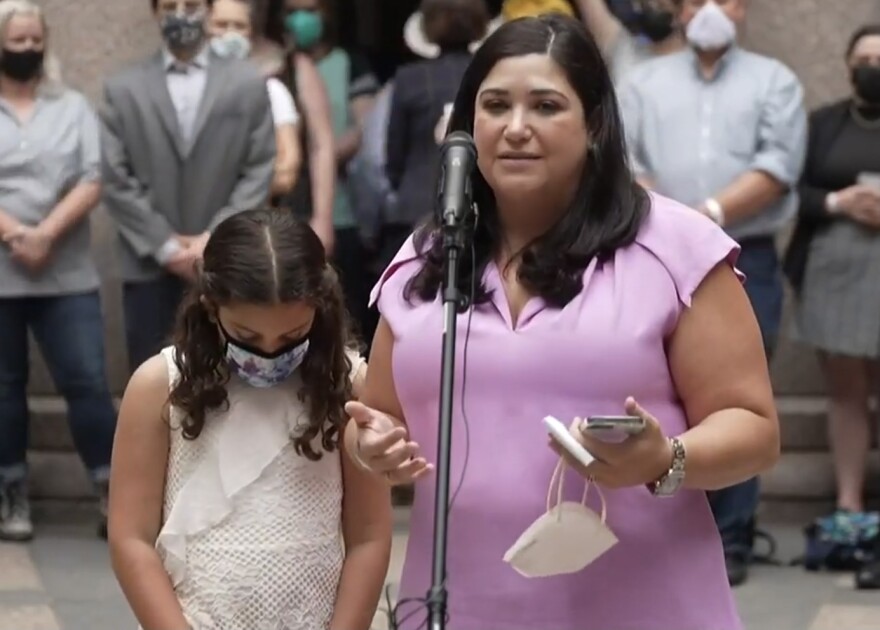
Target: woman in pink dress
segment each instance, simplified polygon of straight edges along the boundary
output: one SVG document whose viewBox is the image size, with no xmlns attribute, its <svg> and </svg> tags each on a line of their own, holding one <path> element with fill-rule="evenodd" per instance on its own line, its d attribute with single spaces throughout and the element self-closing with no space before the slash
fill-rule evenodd
<svg viewBox="0 0 880 630">
<path fill-rule="evenodd" d="M 476 54 L 462 82 L 449 128 L 474 135 L 479 157 L 474 179 L 473 252 L 465 254 L 458 283 L 474 297 L 472 309 L 458 317 L 457 387 L 453 421 L 451 485 L 455 492 L 448 533 L 448 630 L 740 630 L 742 626 L 727 581 L 721 543 L 704 493 L 750 478 L 774 465 L 779 453 L 778 424 L 759 329 L 734 265 L 739 247 L 706 216 L 638 187 L 629 171 L 612 84 L 595 43 L 577 21 L 558 15 L 512 21 L 493 34 Z M 434 223 L 416 232 L 384 273 L 372 296 L 383 317 L 372 347 L 363 404 L 350 403 L 346 445 L 363 466 L 397 484 L 418 479 L 400 598 L 424 598 L 430 585 L 434 497 L 430 460 L 436 455 L 442 330 L 442 246 Z M 548 483 L 559 461 L 558 446 L 549 441 L 541 418 L 552 414 L 567 424 L 577 417 L 624 414 L 642 415 L 647 429 L 619 445 L 584 437 L 575 425 L 571 433 L 598 459 L 587 467 L 569 461 L 563 498 L 579 503 L 586 479 L 592 478 L 602 491 L 616 544 L 580 571 L 543 578 L 527 578 L 504 560 L 505 553 L 546 509 Z M 421 627 L 426 616 L 411 605 L 401 606 L 402 630 Z M 601 493 L 590 492 L 586 505 L 599 514 Z M 581 551 L 579 541 L 567 541 L 573 555 Z"/>
</svg>

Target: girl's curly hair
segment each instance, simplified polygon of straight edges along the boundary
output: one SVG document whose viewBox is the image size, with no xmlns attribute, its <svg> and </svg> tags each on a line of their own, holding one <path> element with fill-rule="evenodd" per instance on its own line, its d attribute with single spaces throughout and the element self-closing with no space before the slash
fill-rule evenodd
<svg viewBox="0 0 880 630">
<path fill-rule="evenodd" d="M 226 386 L 230 377 L 225 351 L 225 342 L 215 318 L 215 309 L 232 303 L 266 305 L 304 301 L 317 309 L 309 335 L 310 346 L 299 372 L 302 384 L 299 397 L 309 410 L 309 422 L 305 431 L 293 438 L 296 452 L 312 460 L 321 459 L 321 450 L 331 452 L 337 447 L 341 428 L 346 420 L 344 404 L 352 398 L 351 363 L 345 350 L 356 348 L 337 275 L 327 260 L 323 245 L 310 227 L 290 214 L 270 209 L 261 209 L 237 214 L 223 221 L 212 234 L 205 249 L 197 280 L 185 299 L 178 317 L 174 338 L 175 362 L 180 376 L 170 392 L 170 403 L 183 411 L 182 432 L 186 439 L 196 439 L 204 427 L 208 412 L 228 405 Z M 321 449 L 315 450 L 311 442 L 320 435 Z"/>
</svg>

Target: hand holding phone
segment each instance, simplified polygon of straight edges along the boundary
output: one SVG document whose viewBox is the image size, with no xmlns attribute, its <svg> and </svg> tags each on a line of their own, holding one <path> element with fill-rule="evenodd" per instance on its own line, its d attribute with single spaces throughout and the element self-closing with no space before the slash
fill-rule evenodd
<svg viewBox="0 0 880 630">
<path fill-rule="evenodd" d="M 622 415 L 624 416 L 591 416 L 580 426 L 581 432 L 598 438 L 604 441 L 615 442 L 621 442 L 632 436 L 637 435 L 645 429 L 646 424 L 644 418 L 637 416 Z"/>
<path fill-rule="evenodd" d="M 592 463 L 595 459 L 571 434 L 568 428 L 561 422 L 553 416 L 546 416 L 543 421 L 550 435 L 553 436 L 558 443 L 581 464 L 585 467 Z"/>
</svg>

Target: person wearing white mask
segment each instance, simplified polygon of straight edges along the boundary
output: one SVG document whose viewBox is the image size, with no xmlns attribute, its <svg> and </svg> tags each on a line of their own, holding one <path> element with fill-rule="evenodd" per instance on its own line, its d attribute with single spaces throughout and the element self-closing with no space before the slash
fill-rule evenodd
<svg viewBox="0 0 880 630">
<path fill-rule="evenodd" d="M 276 77 L 268 76 L 267 85 L 275 128 L 277 154 L 272 189 L 273 195 L 283 195 L 288 193 L 295 187 L 301 164 L 301 151 L 298 126 L 300 117 L 293 98 L 286 86 Z M 215 0 L 207 25 L 207 31 L 211 38 L 211 49 L 217 55 L 224 58 L 247 59 L 254 52 L 253 37 L 253 6 L 249 0 Z"/>
<path fill-rule="evenodd" d="M 779 61 L 742 49 L 737 42 L 738 26 L 745 21 L 748 0 L 675 0 L 678 20 L 689 43 L 685 50 L 645 62 L 633 70 L 620 87 L 619 96 L 633 168 L 640 181 L 653 190 L 694 208 L 722 226 L 743 248 L 737 265 L 747 278 L 745 286 L 760 326 L 766 354 L 771 359 L 779 330 L 783 298 L 783 281 L 774 238 L 796 214 L 797 198 L 795 190 L 804 162 L 807 128 L 802 85 L 791 70 Z M 755 534 L 754 517 L 760 495 L 757 478 L 710 494 L 710 502 L 724 542 L 729 580 L 733 586 L 745 582 Z"/>
</svg>

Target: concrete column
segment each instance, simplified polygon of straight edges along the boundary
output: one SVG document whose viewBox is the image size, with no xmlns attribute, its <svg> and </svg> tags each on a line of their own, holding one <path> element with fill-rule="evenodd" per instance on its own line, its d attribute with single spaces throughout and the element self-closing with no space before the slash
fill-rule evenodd
<svg viewBox="0 0 880 630">
<path fill-rule="evenodd" d="M 779 464 L 762 479 L 762 493 L 766 517 L 793 517 L 798 522 L 831 509 L 835 493 L 833 468 L 828 450 L 825 387 L 813 350 L 782 339 L 773 363 L 773 377 L 782 427 L 783 456 Z M 754 50 L 779 58 L 795 71 L 804 83 L 808 108 L 812 109 L 846 96 L 850 90 L 844 59 L 846 46 L 853 32 L 866 23 L 880 23 L 880 4 L 875 0 L 848 0 L 841 2 L 822 0 L 752 0 L 745 36 L 745 44 Z M 792 325 L 792 299 L 789 295 L 783 334 L 788 335 Z M 870 460 L 868 479 L 875 479 L 878 473 L 876 453 Z"/>
<path fill-rule="evenodd" d="M 791 67 L 804 83 L 808 108 L 812 109 L 845 96 L 849 91 L 848 77 L 844 61 L 846 46 L 853 32 L 866 23 L 880 23 L 880 4 L 875 0 L 847 0 L 843 3 L 824 0 L 751 0 L 749 16 L 745 34 L 745 44 L 753 50 L 776 57 Z M 783 339 L 774 361 L 773 374 L 776 393 L 784 395 L 810 395 L 823 394 L 825 389 L 814 352 Z M 784 335 L 791 327 L 791 308 L 787 308 Z"/>
<path fill-rule="evenodd" d="M 154 49 L 158 40 L 149 0 L 38 0 L 46 12 L 49 25 L 49 41 L 53 51 L 60 59 L 65 80 L 72 87 L 85 93 L 98 106 L 104 77 L 116 69 Z M 127 364 L 124 347 L 121 311 L 121 296 L 115 262 L 115 232 L 103 209 L 97 209 L 92 218 L 94 253 L 103 281 L 102 293 L 107 333 L 108 374 L 114 391 L 121 392 L 127 379 Z M 34 370 L 31 382 L 31 392 L 35 394 L 47 394 L 55 391 L 38 351 L 31 354 Z"/>
</svg>

